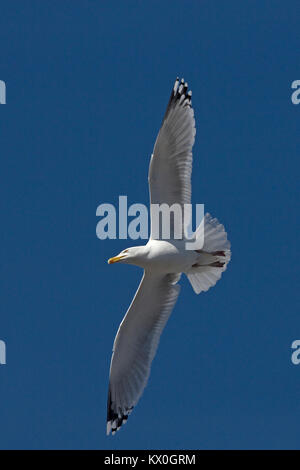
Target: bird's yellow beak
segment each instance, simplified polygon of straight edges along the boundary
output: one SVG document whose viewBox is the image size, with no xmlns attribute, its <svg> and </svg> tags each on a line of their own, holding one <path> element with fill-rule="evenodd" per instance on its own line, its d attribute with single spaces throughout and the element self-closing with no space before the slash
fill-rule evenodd
<svg viewBox="0 0 300 470">
<path fill-rule="evenodd" d="M 125 255 L 121 255 L 113 257 L 109 259 L 108 260 L 108 264 L 112 264 L 118 262 L 125 257 L 123 256 Z"/>
</svg>

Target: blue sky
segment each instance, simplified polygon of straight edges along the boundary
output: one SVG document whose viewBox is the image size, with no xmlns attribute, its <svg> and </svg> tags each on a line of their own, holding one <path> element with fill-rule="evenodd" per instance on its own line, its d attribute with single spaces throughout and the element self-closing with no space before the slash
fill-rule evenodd
<svg viewBox="0 0 300 470">
<path fill-rule="evenodd" d="M 300 367 L 291 363 L 291 343 L 300 337 L 299 306 L 299 153 L 300 106 L 291 104 L 291 83 L 299 78 L 299 2 L 263 1 L 111 1 L 23 1 L 1 3 L 0 32 L 0 79 L 7 83 L 7 104 L 0 106 L 1 171 L 0 175 L 1 233 L 1 297 L 0 338 L 7 343 L 7 365 L 0 365 L 0 448 L 129 449 L 192 449 L 299 448 Z M 193 172 L 193 203 L 204 203 L 207 210 L 225 224 L 232 244 L 232 260 L 221 281 L 209 292 L 196 296 L 187 280 L 183 278 L 180 298 L 163 334 L 147 388 L 125 427 L 114 437 L 105 437 L 105 422 L 109 364 L 114 335 L 142 276 L 139 268 L 121 265 L 107 266 L 106 259 L 135 242 L 123 240 L 100 241 L 96 236 L 96 207 L 103 202 L 117 204 L 119 195 L 128 195 L 128 203 L 148 203 L 147 175 L 149 159 L 175 76 L 183 76 L 191 85 L 197 126 Z"/>
</svg>

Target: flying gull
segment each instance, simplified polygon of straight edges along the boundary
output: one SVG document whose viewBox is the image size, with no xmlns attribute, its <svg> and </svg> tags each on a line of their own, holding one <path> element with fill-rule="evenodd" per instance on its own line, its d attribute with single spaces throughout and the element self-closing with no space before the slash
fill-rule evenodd
<svg viewBox="0 0 300 470">
<path fill-rule="evenodd" d="M 171 238 L 167 240 L 162 238 L 160 231 L 154 225 L 153 217 L 151 214 L 151 232 L 149 240 L 145 246 L 138 246 L 125 249 L 118 255 L 108 260 L 109 264 L 120 262 L 139 266 L 144 270 L 142 279 L 132 302 L 120 325 L 114 342 L 110 370 L 107 416 L 107 434 L 116 432 L 127 420 L 129 415 L 141 396 L 149 378 L 151 364 L 156 352 L 160 337 L 178 297 L 180 290 L 179 280 L 182 273 L 186 274 L 196 294 L 209 289 L 219 280 L 231 257 L 230 245 L 223 225 L 206 213 L 195 233 L 195 240 L 204 233 L 204 242 L 201 249 L 187 249 L 182 220 L 172 219 Z M 175 82 L 162 124 L 156 140 L 150 162 L 148 178 L 151 204 L 167 204 L 170 208 L 175 202 L 182 208 L 191 201 L 192 148 L 195 140 L 195 121 L 188 84 L 177 78 Z M 174 234 L 176 229 L 183 234 L 179 240 Z"/>
</svg>

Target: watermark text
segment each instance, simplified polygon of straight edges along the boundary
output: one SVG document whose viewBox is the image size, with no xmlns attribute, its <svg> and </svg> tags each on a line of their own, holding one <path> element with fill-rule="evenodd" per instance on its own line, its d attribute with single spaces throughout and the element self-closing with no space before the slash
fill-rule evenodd
<svg viewBox="0 0 300 470">
<path fill-rule="evenodd" d="M 292 93 L 291 97 L 291 100 L 294 105 L 298 105 L 300 102 L 300 80 L 294 80 L 291 85 L 291 88 L 296 90 Z"/>
<path fill-rule="evenodd" d="M 2 80 L 0 80 L 0 104 L 6 104 L 6 85 L 4 81 Z"/>
<path fill-rule="evenodd" d="M 296 365 L 300 364 L 300 340 L 294 340 L 291 345 L 291 348 L 294 350 L 291 356 L 291 360 L 294 365 Z"/>
<path fill-rule="evenodd" d="M 5 365 L 6 363 L 6 343 L 2 340 L 0 340 L 0 365 Z"/>
<path fill-rule="evenodd" d="M 195 250 L 202 249 L 204 242 L 204 204 L 197 204 L 194 206 L 196 219 L 195 227 L 198 228 L 193 233 L 193 209 L 191 204 L 183 204 L 175 203 L 171 205 L 162 202 L 162 204 L 150 204 L 150 226 L 151 231 L 150 235 L 151 239 L 168 240 L 184 240 L 186 250 Z M 131 204 L 128 208 L 127 197 L 123 195 L 119 197 L 119 205 L 117 210 L 113 204 L 107 203 L 103 203 L 98 206 L 96 210 L 96 216 L 101 217 L 96 227 L 96 235 L 100 240 L 111 239 L 130 239 L 134 240 L 141 239 L 148 240 L 149 236 L 149 219 L 148 208 L 143 204 L 137 203 Z M 128 220 L 129 216 L 133 219 Z"/>
</svg>

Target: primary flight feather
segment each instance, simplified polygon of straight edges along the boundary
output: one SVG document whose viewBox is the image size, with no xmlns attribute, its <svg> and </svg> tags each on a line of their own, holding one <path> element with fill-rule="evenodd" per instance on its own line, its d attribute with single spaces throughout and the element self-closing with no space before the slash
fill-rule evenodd
<svg viewBox="0 0 300 470">
<path fill-rule="evenodd" d="M 179 280 L 182 273 L 186 274 L 195 292 L 206 291 L 217 282 L 230 260 L 230 244 L 223 226 L 217 220 L 206 214 L 195 234 L 195 239 L 204 233 L 204 241 L 202 249 L 186 250 L 186 239 L 182 220 L 173 217 L 170 229 L 170 238 L 166 241 L 161 235 L 161 231 L 151 214 L 151 234 L 148 243 L 144 246 L 133 247 L 123 250 L 119 255 L 109 259 L 109 264 L 118 262 L 137 265 L 144 269 L 144 274 L 134 298 L 120 325 L 114 342 L 110 370 L 107 416 L 107 434 L 116 432 L 126 420 L 142 394 L 150 373 L 151 364 L 156 352 L 161 334 L 176 302 L 180 291 Z M 191 201 L 192 150 L 195 138 L 195 118 L 187 83 L 177 78 L 175 82 L 162 124 L 154 146 L 149 168 L 150 204 L 166 204 L 170 207 L 176 203 L 182 208 Z M 173 236 L 181 232 L 181 238 Z"/>
</svg>

